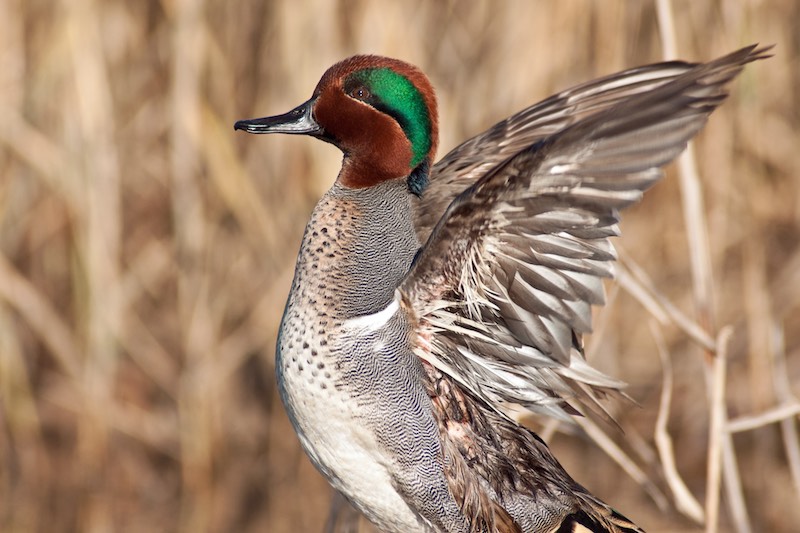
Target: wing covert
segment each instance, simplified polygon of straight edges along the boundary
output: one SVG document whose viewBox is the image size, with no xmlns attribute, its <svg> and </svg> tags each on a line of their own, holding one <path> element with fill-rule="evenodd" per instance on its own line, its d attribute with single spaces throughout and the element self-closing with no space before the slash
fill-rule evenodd
<svg viewBox="0 0 800 533">
<path fill-rule="evenodd" d="M 448 153 L 432 167 L 430 183 L 419 203 L 416 215 L 416 224 L 420 238 L 424 241 L 454 198 L 492 168 L 523 149 L 559 131 L 585 117 L 614 105 L 627 98 L 653 89 L 694 68 L 696 64 L 677 61 L 670 61 L 634 68 L 584 83 L 563 91 L 525 109 L 499 122 L 486 131 L 466 141 Z"/>
</svg>

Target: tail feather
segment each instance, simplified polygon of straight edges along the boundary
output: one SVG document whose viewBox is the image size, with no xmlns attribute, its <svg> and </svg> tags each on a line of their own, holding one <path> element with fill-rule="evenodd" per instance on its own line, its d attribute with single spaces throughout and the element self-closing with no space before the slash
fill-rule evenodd
<svg viewBox="0 0 800 533">
<path fill-rule="evenodd" d="M 551 533 L 645 533 L 639 527 L 622 515 L 609 508 L 604 508 L 604 515 L 590 514 L 583 510 L 580 510 L 566 516 L 557 529 Z"/>
</svg>

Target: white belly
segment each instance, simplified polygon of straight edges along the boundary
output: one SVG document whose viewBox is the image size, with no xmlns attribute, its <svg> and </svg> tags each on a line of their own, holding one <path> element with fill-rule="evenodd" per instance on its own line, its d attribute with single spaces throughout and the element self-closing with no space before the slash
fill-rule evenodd
<svg viewBox="0 0 800 533">
<path fill-rule="evenodd" d="M 424 532 L 430 530 L 394 489 L 389 468 L 390 462 L 380 448 L 372 431 L 359 421 L 354 410 L 358 408 L 357 404 L 347 401 L 346 393 L 335 389 L 329 374 L 303 360 L 293 362 L 290 354 L 284 354 L 278 368 L 278 379 L 289 415 L 304 449 L 315 465 L 337 489 L 349 499 L 384 532 Z M 312 367 L 317 371 L 312 376 Z"/>
</svg>

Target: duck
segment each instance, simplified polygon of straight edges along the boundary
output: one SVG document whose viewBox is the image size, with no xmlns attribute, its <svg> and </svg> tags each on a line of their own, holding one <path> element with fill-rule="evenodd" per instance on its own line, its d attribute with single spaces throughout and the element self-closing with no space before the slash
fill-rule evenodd
<svg viewBox="0 0 800 533">
<path fill-rule="evenodd" d="M 728 95 L 726 87 L 748 63 L 768 57 L 769 48 L 752 45 L 706 63 L 670 61 L 633 68 L 570 88 L 516 113 L 455 148 L 437 162 L 438 132 L 437 100 L 432 84 L 419 68 L 398 59 L 362 54 L 339 61 L 325 72 L 308 100 L 282 115 L 237 121 L 233 128 L 250 133 L 306 135 L 335 145 L 344 155 L 336 181 L 315 206 L 301 241 L 294 277 L 279 330 L 275 363 L 280 397 L 305 453 L 330 484 L 381 531 L 392 533 L 568 533 L 642 533 L 641 528 L 575 481 L 563 468 L 544 441 L 510 414 L 516 408 L 568 420 L 575 416 L 611 417 L 602 403 L 609 397 L 624 397 L 624 383 L 593 368 L 585 358 L 582 337 L 591 331 L 591 309 L 604 302 L 604 280 L 612 277 L 615 254 L 610 238 L 618 235 L 619 210 L 637 202 Z"/>
</svg>

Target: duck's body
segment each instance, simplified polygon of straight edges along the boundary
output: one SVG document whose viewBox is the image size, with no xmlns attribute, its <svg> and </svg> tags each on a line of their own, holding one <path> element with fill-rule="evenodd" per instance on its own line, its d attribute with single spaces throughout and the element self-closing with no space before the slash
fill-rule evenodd
<svg viewBox="0 0 800 533">
<path fill-rule="evenodd" d="M 583 358 L 580 336 L 590 329 L 590 304 L 602 303 L 602 277 L 609 277 L 613 252 L 607 237 L 616 234 L 617 209 L 632 203 L 660 174 L 659 167 L 675 157 L 724 97 L 723 86 L 748 62 L 765 56 L 753 46 L 706 65 L 666 63 L 633 70 L 573 89 L 509 118 L 432 165 L 437 143 L 436 103 L 429 82 L 416 68 L 393 59 L 359 55 L 335 65 L 323 76 L 311 100 L 283 116 L 239 122 L 235 127 L 256 133 L 284 132 L 312 135 L 337 145 L 346 153 L 337 183 L 319 202 L 306 229 L 278 341 L 276 368 L 281 396 L 304 449 L 329 481 L 384 532 L 627 532 L 642 531 L 573 481 L 538 437 L 502 413 L 508 403 L 563 417 L 582 409 L 602 412 L 596 398 L 617 391 L 622 384 L 590 368 Z"/>
<path fill-rule="evenodd" d="M 305 231 L 292 288 L 280 330 L 276 365 L 281 396 L 306 452 L 336 488 L 353 501 L 363 501 L 367 516 L 385 531 L 424 531 L 423 522 L 394 487 L 399 483 L 413 485 L 415 476 L 428 479 L 431 487 L 438 486 L 437 500 L 448 496 L 444 476 L 430 459 L 441 454 L 429 401 L 421 379 L 421 361 L 410 355 L 410 327 L 397 312 L 380 316 L 381 310 L 392 306 L 395 288 L 407 272 L 419 246 L 410 215 L 410 199 L 404 182 L 388 182 L 372 188 L 350 189 L 335 185 L 319 202 Z M 414 450 L 422 459 L 402 466 L 403 450 Z M 358 316 L 379 315 L 375 320 L 358 323 Z M 365 213 L 377 213 L 376 217 L 358 216 Z"/>
</svg>

